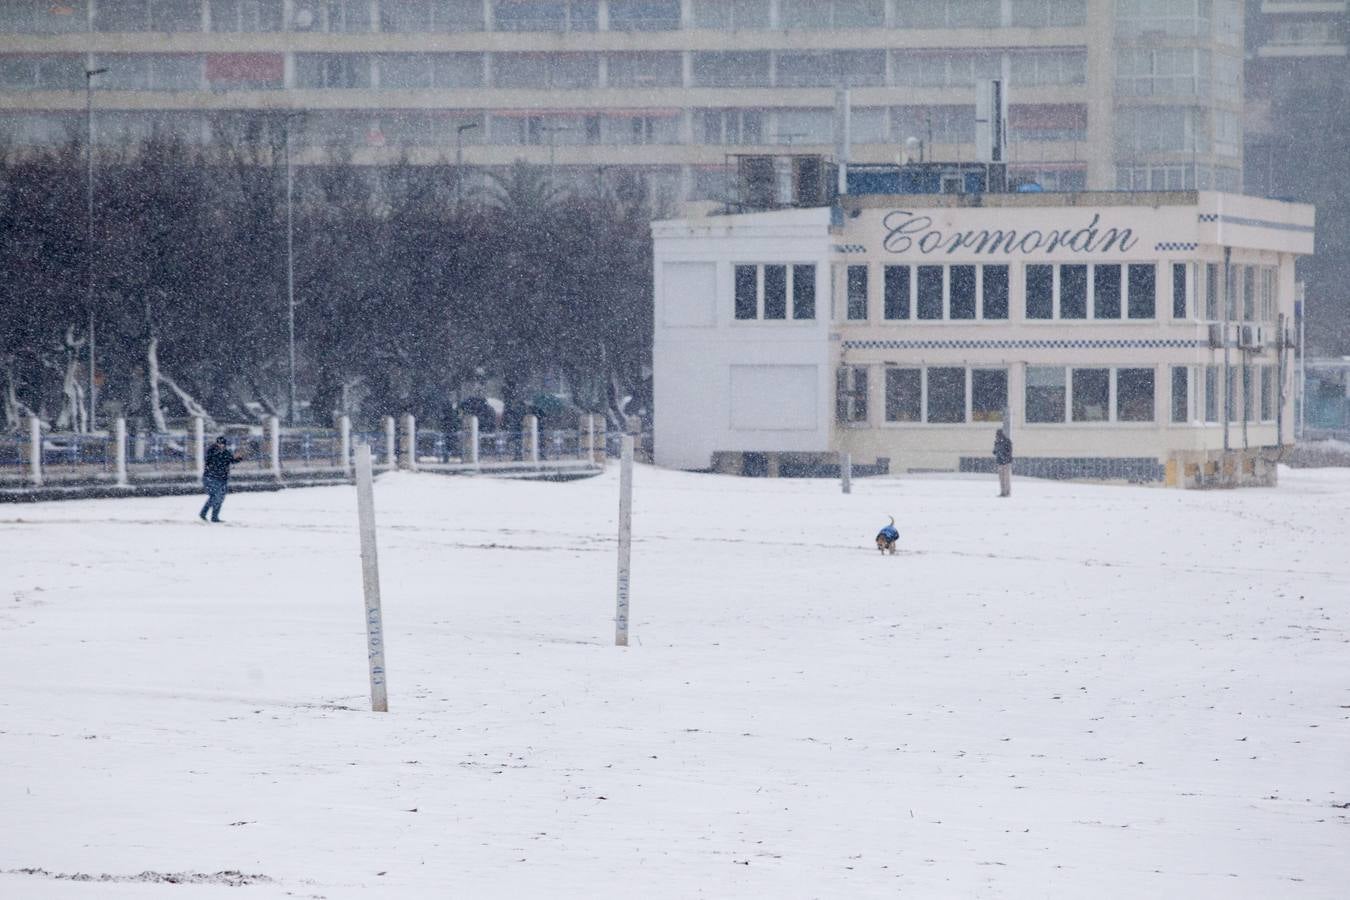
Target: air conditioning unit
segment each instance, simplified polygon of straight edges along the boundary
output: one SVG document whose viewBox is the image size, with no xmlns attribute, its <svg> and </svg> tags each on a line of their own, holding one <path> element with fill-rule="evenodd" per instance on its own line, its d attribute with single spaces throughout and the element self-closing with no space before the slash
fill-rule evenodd
<svg viewBox="0 0 1350 900">
<path fill-rule="evenodd" d="M 1208 345 L 1210 349 L 1219 349 L 1224 346 L 1223 335 L 1223 326 L 1219 324 L 1208 324 Z"/>
</svg>

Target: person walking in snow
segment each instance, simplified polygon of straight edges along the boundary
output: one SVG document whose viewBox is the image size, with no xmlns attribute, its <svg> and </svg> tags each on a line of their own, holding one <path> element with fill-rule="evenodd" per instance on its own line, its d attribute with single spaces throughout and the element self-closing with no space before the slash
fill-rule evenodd
<svg viewBox="0 0 1350 900">
<path fill-rule="evenodd" d="M 1010 497 L 1011 479 L 1011 471 L 1013 456 L 1012 442 L 1001 427 L 996 433 L 993 449 L 993 454 L 998 472 L 1000 487 L 999 497 Z"/>
<path fill-rule="evenodd" d="M 206 454 L 202 481 L 207 494 L 207 499 L 198 516 L 205 521 L 210 511 L 212 522 L 220 522 L 219 514 L 227 491 L 231 465 L 243 461 L 244 457 L 236 455 L 229 450 L 226 437 L 219 436 Z"/>
</svg>

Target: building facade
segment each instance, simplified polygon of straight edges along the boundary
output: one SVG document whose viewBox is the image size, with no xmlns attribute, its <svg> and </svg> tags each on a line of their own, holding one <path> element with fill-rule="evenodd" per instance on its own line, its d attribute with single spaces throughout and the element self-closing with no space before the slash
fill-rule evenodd
<svg viewBox="0 0 1350 900">
<path fill-rule="evenodd" d="M 1021 473 L 1059 477 L 1097 477 L 1184 483 L 1273 479 L 1275 458 L 1293 439 L 1291 341 L 1295 258 L 1313 251 L 1313 207 L 1212 192 L 1012 194 L 843 197 L 839 206 L 655 222 L 654 444 L 657 464 L 680 468 L 766 471 L 821 470 L 846 451 L 858 465 L 892 471 L 986 471 L 996 427 L 1011 429 Z"/>
<path fill-rule="evenodd" d="M 1053 190 L 1240 188 L 1242 16 L 1239 0 L 8 0 L 0 5 L 0 136 L 20 147 L 61 142 L 85 128 L 86 86 L 92 87 L 96 143 L 122 145 L 161 129 L 198 143 L 222 139 L 233 122 L 298 110 L 299 162 L 320 162 L 334 145 L 364 165 L 461 159 L 476 167 L 498 168 L 518 159 L 557 166 L 559 173 L 587 181 L 616 168 L 637 171 L 676 204 L 717 201 L 731 194 L 730 152 L 831 151 L 835 144 L 834 89 L 851 88 L 853 161 L 893 164 L 898 147 L 914 137 L 930 159 L 973 159 L 976 80 L 1001 77 L 1008 84 L 1011 174 Z"/>
</svg>

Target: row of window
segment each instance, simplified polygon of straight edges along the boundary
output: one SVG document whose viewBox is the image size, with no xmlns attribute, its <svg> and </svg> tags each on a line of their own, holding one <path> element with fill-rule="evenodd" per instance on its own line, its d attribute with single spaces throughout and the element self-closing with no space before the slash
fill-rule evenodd
<svg viewBox="0 0 1350 900">
<path fill-rule="evenodd" d="M 358 33 L 375 30 L 407 33 L 485 30 L 489 24 L 501 31 L 594 32 L 602 27 L 600 0 L 334 0 L 293 0 L 288 21 L 281 0 L 97 0 L 91 17 L 89 0 L 6 0 L 0 7 L 0 32 L 36 33 L 156 31 L 274 32 L 283 30 Z M 732 0 L 693 0 L 688 21 L 682 20 L 680 0 L 606 0 L 604 17 L 610 31 L 658 31 L 688 28 L 728 30 L 780 28 L 790 30 L 886 27 L 887 0 Z M 1086 0 L 931 0 L 893 0 L 892 26 L 905 28 L 1016 27 L 1081 26 L 1086 22 Z"/>
<path fill-rule="evenodd" d="M 1149 320 L 1158 318 L 1158 267 L 1156 263 L 1036 264 L 1022 264 L 1024 311 L 1026 320 Z M 885 321 L 921 320 L 934 321 L 1008 320 L 1009 314 L 1010 265 L 882 265 L 881 319 Z M 1223 265 L 1216 263 L 1200 264 L 1171 263 L 1170 307 L 1172 319 L 1201 318 L 1209 322 L 1223 319 L 1222 298 L 1227 297 L 1227 316 L 1231 321 L 1275 322 L 1279 309 L 1277 266 L 1230 265 L 1226 290 L 1223 284 Z M 874 317 L 870 304 L 872 268 L 869 264 L 846 265 L 844 274 L 845 320 L 867 321 Z M 1203 306 L 1192 301 L 1191 297 L 1203 297 Z"/>
<path fill-rule="evenodd" d="M 977 78 L 1001 77 L 1006 59 L 1013 87 L 1086 83 L 1086 52 L 1079 50 L 1014 50 L 992 53 L 960 51 L 892 51 L 889 77 L 886 50 L 847 51 L 761 51 L 689 52 L 689 78 L 686 84 L 684 52 L 570 53 L 478 52 L 424 53 L 295 53 L 293 87 L 305 89 L 437 88 L 578 89 L 606 87 L 833 87 L 838 86 L 971 87 Z M 285 88 L 285 55 L 278 53 L 251 54 L 99 54 L 91 59 L 79 54 L 0 56 L 0 90 L 83 90 L 85 65 L 109 70 L 92 83 L 98 89 L 137 90 L 181 90 L 235 86 L 217 77 L 251 69 L 248 87 Z"/>
<path fill-rule="evenodd" d="M 1123 96 L 1159 96 L 1214 97 L 1236 103 L 1241 99 L 1242 58 L 1234 54 L 1213 54 L 1210 50 L 1197 48 L 1126 48 L 1117 50 L 1116 94 Z"/>
<path fill-rule="evenodd" d="M 1118 152 L 1160 153 L 1164 152 L 1209 153 L 1236 158 L 1241 146 L 1241 116 L 1235 111 L 1200 107 L 1142 106 L 1138 107 L 1117 107 L 1116 112 L 1116 144 Z"/>
<path fill-rule="evenodd" d="M 1117 166 L 1116 172 L 1116 189 L 1126 191 L 1215 190 L 1237 193 L 1242 192 L 1242 170 L 1234 167 L 1184 163 L 1149 163 Z"/>
<path fill-rule="evenodd" d="M 816 315 L 816 267 L 811 264 L 775 264 L 753 265 L 743 264 L 734 266 L 734 316 L 738 320 L 814 320 Z"/>
<path fill-rule="evenodd" d="M 1025 371 L 1024 422 L 1030 424 L 1148 423 L 1157 421 L 1157 373 L 1154 367 L 1122 366 L 1027 366 Z M 920 366 L 886 365 L 883 370 L 882 415 L 885 423 L 954 424 L 1002 421 L 1008 410 L 1008 369 L 1000 367 Z M 1230 422 L 1274 422 L 1281 401 L 1279 371 L 1275 366 L 1230 367 L 1227 388 L 1228 403 L 1221 392 L 1223 367 L 1211 365 L 1202 367 L 1170 366 L 1170 421 L 1177 424 L 1192 422 L 1203 409 L 1205 423 L 1221 422 L 1226 409 Z M 870 366 L 845 365 L 836 372 L 836 419 L 848 425 L 870 422 Z M 1203 384 L 1194 382 L 1194 371 L 1203 372 Z M 1201 393 L 1193 402 L 1193 387 Z"/>
</svg>

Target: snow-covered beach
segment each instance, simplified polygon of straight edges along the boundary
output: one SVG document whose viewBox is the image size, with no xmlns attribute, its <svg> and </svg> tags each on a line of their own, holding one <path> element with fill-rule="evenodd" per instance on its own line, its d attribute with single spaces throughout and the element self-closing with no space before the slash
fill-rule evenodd
<svg viewBox="0 0 1350 900">
<path fill-rule="evenodd" d="M 635 481 L 631 647 L 613 647 L 617 467 L 598 478 L 561 485 L 392 473 L 376 483 L 391 712 L 369 713 L 354 489 L 344 486 L 229 497 L 222 527 L 196 521 L 197 497 L 0 506 L 0 896 L 17 898 L 172 897 L 1344 897 L 1350 874 L 1350 563 L 1343 539 L 1350 471 L 1284 471 L 1280 488 L 1211 493 L 1018 480 L 1011 500 L 998 500 L 993 478 L 922 477 L 858 480 L 847 497 L 833 481 L 742 479 L 639 468 Z M 892 514 L 901 530 L 900 555 L 879 557 L 871 538 Z"/>
</svg>

